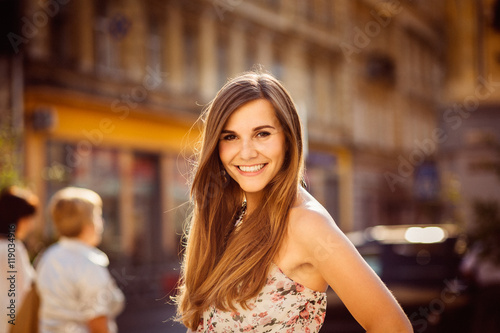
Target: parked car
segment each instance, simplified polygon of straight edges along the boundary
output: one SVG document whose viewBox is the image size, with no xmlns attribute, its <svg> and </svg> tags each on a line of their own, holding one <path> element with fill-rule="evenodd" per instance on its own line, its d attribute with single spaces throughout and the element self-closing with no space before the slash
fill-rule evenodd
<svg viewBox="0 0 500 333">
<path fill-rule="evenodd" d="M 382 225 L 369 228 L 363 231 L 348 233 L 347 235 L 367 262 L 388 286 L 402 306 L 413 324 L 415 332 L 468 332 L 469 299 L 466 286 L 460 278 L 459 267 L 462 254 L 465 249 L 465 240 L 459 228 L 453 224 L 433 224 L 431 225 Z M 321 333 L 336 332 L 351 333 L 364 332 L 361 326 L 357 324 L 335 293 L 329 289 L 327 317 Z"/>
</svg>

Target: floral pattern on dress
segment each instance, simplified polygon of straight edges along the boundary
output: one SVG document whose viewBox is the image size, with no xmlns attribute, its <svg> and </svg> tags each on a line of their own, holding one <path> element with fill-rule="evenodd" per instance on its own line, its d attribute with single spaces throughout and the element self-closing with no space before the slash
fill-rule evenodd
<svg viewBox="0 0 500 333">
<path fill-rule="evenodd" d="M 237 305 L 237 311 L 222 311 L 212 306 L 205 311 L 196 332 L 218 332 L 222 333 L 243 332 L 256 332 L 263 333 L 284 332 L 288 333 L 297 332 L 304 332 L 311 333 L 319 331 L 324 321 L 326 312 L 326 293 L 312 290 L 292 280 L 285 275 L 278 266 L 272 263 L 266 283 L 261 292 L 253 299 L 247 302 L 248 309 L 246 310 Z"/>
</svg>

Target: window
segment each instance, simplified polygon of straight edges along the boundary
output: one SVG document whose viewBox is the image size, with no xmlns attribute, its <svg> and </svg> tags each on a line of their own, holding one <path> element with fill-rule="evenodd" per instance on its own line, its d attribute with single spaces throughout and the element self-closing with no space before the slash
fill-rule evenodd
<svg viewBox="0 0 500 333">
<path fill-rule="evenodd" d="M 81 37 L 79 36 L 71 36 L 71 12 L 67 6 L 61 6 L 60 12 L 51 19 L 51 55 L 55 62 L 67 64 L 77 59 L 72 59 L 72 52 L 74 48 L 74 40 Z"/>
<path fill-rule="evenodd" d="M 103 75 L 116 76 L 120 76 L 124 73 L 121 68 L 120 47 L 120 40 L 127 34 L 131 24 L 130 20 L 125 16 L 117 12 L 111 17 L 108 16 L 108 9 L 107 2 L 101 2 L 97 1 L 96 10 L 96 19 L 94 27 L 95 43 L 96 45 L 95 50 L 96 68 L 98 72 Z"/>
<path fill-rule="evenodd" d="M 105 223 L 102 246 L 109 254 L 120 253 L 120 232 L 119 213 L 120 209 L 119 196 L 120 188 L 118 154 L 117 150 L 98 148 L 85 145 L 83 140 L 77 144 L 72 144 L 54 141 L 49 141 L 47 149 L 48 154 L 47 158 L 48 164 L 43 172 L 43 176 L 47 182 L 47 198 L 51 197 L 56 191 L 68 186 L 73 186 L 91 189 L 99 194 L 103 201 L 103 215 Z M 53 231 L 53 225 L 49 224 L 46 231 Z"/>
<path fill-rule="evenodd" d="M 158 154 L 140 152 L 128 153 L 122 152 L 117 149 L 87 146 L 83 140 L 75 144 L 55 141 L 48 142 L 47 157 L 48 164 L 43 172 L 43 176 L 47 182 L 47 198 L 51 197 L 56 191 L 68 186 L 73 186 L 91 189 L 99 194 L 103 201 L 103 215 L 105 222 L 103 240 L 100 246 L 112 259 L 123 258 L 123 252 L 131 253 L 131 263 L 139 265 L 165 261 L 165 255 L 162 245 L 163 238 L 162 199 L 160 188 L 160 159 Z M 172 200 L 187 201 L 187 188 L 185 184 L 172 180 L 175 198 Z M 131 207 L 124 207 L 123 195 L 131 199 Z M 55 235 L 52 223 L 48 223 L 46 231 L 51 235 Z M 130 157 L 130 163 L 122 163 L 120 157 L 124 154 Z M 122 226 L 133 231 L 126 236 L 122 231 Z M 129 212 L 131 216 L 121 216 L 122 212 Z M 122 248 L 122 244 L 130 244 L 128 249 Z M 180 217 L 176 224 L 182 223 Z"/>
<path fill-rule="evenodd" d="M 159 159 L 157 155 L 141 153 L 135 153 L 133 157 L 132 175 L 133 207 L 133 224 L 135 229 L 132 255 L 132 259 L 134 263 L 139 265 L 145 262 L 159 262 L 163 259 L 161 242 L 162 232 L 162 226 L 160 212 L 159 175 Z"/>
<path fill-rule="evenodd" d="M 149 27 L 150 29 L 148 37 L 147 46 L 148 65 L 155 70 L 157 69 L 161 70 L 162 66 L 162 62 L 163 52 L 162 46 L 163 44 L 161 31 L 162 31 L 160 22 L 158 17 L 154 16 L 149 18 Z"/>
</svg>

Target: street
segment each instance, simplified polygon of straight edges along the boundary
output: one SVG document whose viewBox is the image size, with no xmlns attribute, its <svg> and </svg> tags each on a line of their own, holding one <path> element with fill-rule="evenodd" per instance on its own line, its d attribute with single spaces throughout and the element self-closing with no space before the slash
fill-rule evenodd
<svg viewBox="0 0 500 333">
<path fill-rule="evenodd" d="M 140 300 L 136 297 L 127 300 L 126 308 L 124 310 L 117 319 L 118 328 L 118 332 L 123 333 L 157 333 L 161 332 L 176 333 L 185 333 L 186 329 L 184 326 L 172 320 L 175 314 L 175 306 L 171 304 L 165 304 L 165 300 L 157 300 L 153 297 L 144 296 Z"/>
</svg>

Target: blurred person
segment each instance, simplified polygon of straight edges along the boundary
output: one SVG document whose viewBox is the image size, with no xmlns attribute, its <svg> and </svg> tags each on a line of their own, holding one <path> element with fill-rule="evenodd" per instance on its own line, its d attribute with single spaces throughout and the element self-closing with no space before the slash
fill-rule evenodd
<svg viewBox="0 0 500 333">
<path fill-rule="evenodd" d="M 328 285 L 332 287 L 355 318 L 369 332 L 412 332 L 410 322 L 393 296 L 337 226 L 328 211 L 303 188 L 303 143 L 300 120 L 293 101 L 281 83 L 269 74 L 259 73 L 247 73 L 228 82 L 218 93 L 202 114 L 203 132 L 191 186 L 191 198 L 193 202 L 193 215 L 187 230 L 187 240 L 182 268 L 179 292 L 175 299 L 177 303 L 177 318 L 192 332 L 318 332 L 324 321 L 326 309 L 326 292 Z"/>
<path fill-rule="evenodd" d="M 75 333 L 86 332 L 117 332 L 115 317 L 123 310 L 124 300 L 123 293 L 116 285 L 107 268 L 109 261 L 105 253 L 95 247 L 100 243 L 103 230 L 102 207 L 102 201 L 98 194 L 91 190 L 73 187 L 69 187 L 56 192 L 49 203 L 50 212 L 56 229 L 60 236 L 59 241 L 48 248 L 41 258 L 37 268 L 37 286 L 41 297 L 40 314 L 40 333 L 69 332 Z"/>
<path fill-rule="evenodd" d="M 0 193 L 0 265 L 1 269 L 0 282 L 0 304 L 2 311 L 0 318 L 0 332 L 7 332 L 16 322 L 16 315 L 19 311 L 25 296 L 31 288 L 35 273 L 30 261 L 28 254 L 23 242 L 34 226 L 34 220 L 39 204 L 38 199 L 31 191 L 15 186 L 4 188 Z"/>
</svg>

